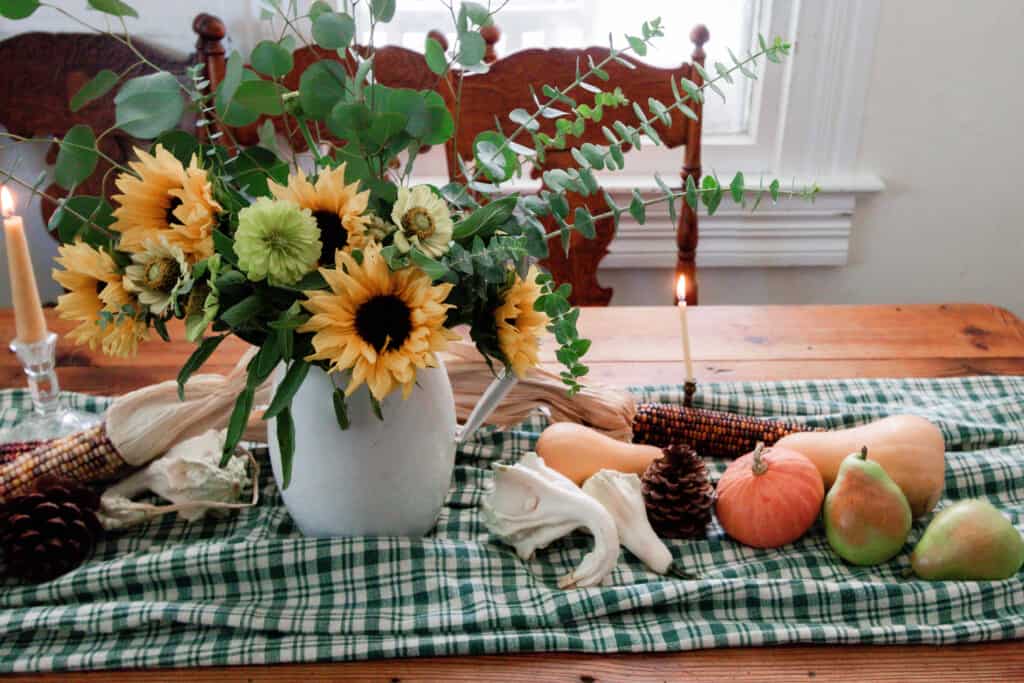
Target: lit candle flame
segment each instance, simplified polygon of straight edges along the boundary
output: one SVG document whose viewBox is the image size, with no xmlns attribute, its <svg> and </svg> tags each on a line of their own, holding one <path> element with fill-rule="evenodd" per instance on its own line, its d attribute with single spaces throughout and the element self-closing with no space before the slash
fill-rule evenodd
<svg viewBox="0 0 1024 683">
<path fill-rule="evenodd" d="M 0 207 L 2 207 L 2 216 L 8 217 L 14 214 L 14 201 L 13 196 L 6 186 L 0 186 Z"/>
<path fill-rule="evenodd" d="M 677 281 L 676 292 L 677 302 L 685 302 L 686 298 L 686 279 L 685 275 L 680 275 Z"/>
</svg>

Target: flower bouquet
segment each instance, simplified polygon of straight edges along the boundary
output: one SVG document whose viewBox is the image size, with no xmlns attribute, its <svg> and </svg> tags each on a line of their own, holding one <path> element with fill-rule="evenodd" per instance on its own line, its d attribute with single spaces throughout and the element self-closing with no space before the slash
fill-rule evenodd
<svg viewBox="0 0 1024 683">
<path fill-rule="evenodd" d="M 232 53 L 223 79 L 214 89 L 199 65 L 179 77 L 161 70 L 133 47 L 126 31 L 109 33 L 136 51 L 145 74 L 100 72 L 73 96 L 77 108 L 117 87 L 115 127 L 152 143 L 135 150 L 136 161 L 114 167 L 112 206 L 102 197 L 75 195 L 75 187 L 95 171 L 104 132 L 77 125 L 61 140 L 55 176 L 69 191 L 50 223 L 62 241 L 54 277 L 68 290 L 58 301 L 59 316 L 75 322 L 72 339 L 112 355 L 131 355 L 153 334 L 168 340 L 167 321 L 183 320 L 186 337 L 198 345 L 177 376 L 180 390 L 225 339 L 234 335 L 257 347 L 229 423 L 224 453 L 232 454 L 250 416 L 256 391 L 281 367 L 265 418 L 272 422 L 275 471 L 284 490 L 292 483 L 293 457 L 326 448 L 322 411 L 333 412 L 334 444 L 369 416 L 385 423 L 407 419 L 390 397 L 412 397 L 439 364 L 438 355 L 462 326 L 495 373 L 521 376 L 538 363 L 538 343 L 547 331 L 554 335 L 568 391 L 578 391 L 589 341 L 579 336 L 567 284 L 558 285 L 535 265 L 556 237 L 567 252 L 573 230 L 593 237 L 595 220 L 630 214 L 642 222 L 646 205 L 656 202 L 703 204 L 712 212 L 726 196 L 743 203 L 746 190 L 740 174 L 726 187 L 712 175 L 675 190 L 663 184 L 660 196 L 619 207 L 607 193 L 608 212 L 595 216 L 583 207 L 570 216 L 567 193 L 601 193 L 594 171 L 624 168 L 623 150 L 659 139 L 652 123 L 695 114 L 689 106 L 735 74 L 750 76 L 758 60 L 777 61 L 791 49 L 783 40 L 765 41 L 730 65 L 716 64 L 714 77 L 696 64 L 703 82 L 673 81 L 674 102 L 635 103 L 602 86 L 608 62 L 629 63 L 630 54 L 642 56 L 663 31 L 659 20 L 646 21 L 621 49 L 611 45 L 606 59 L 579 66 L 573 83 L 546 85 L 534 111 L 517 110 L 475 141 L 473 159 L 459 159 L 460 180 L 441 187 L 413 183 L 412 174 L 419 149 L 451 140 L 458 120 L 460 81 L 484 70 L 482 29 L 494 22 L 492 8 L 469 1 L 452 10 L 457 39 L 447 52 L 431 37 L 424 44 L 425 63 L 454 97 L 448 103 L 436 92 L 385 87 L 374 80 L 374 27 L 394 18 L 395 0 L 376 0 L 339 11 L 319 0 L 301 13 L 294 4 L 265 0 L 264 16 L 279 39 L 261 41 L 247 57 Z M 307 141 L 309 154 L 281 154 L 269 120 L 260 127 L 260 145 L 245 148 L 233 141 L 232 127 L 256 123 L 261 116 L 281 117 Z M 578 168 L 545 172 L 540 194 L 523 196 L 504 187 L 550 151 L 570 148 Z M 572 144 L 586 126 L 600 125 L 603 108 L 633 106 L 639 124 L 604 128 L 608 146 Z M 296 40 L 338 53 L 306 67 L 296 92 L 284 87 Z M 90 0 L 90 5 L 123 25 L 138 13 L 122 0 Z M 8 17 L 26 16 L 47 3 L 26 0 L 2 5 Z M 321 416 L 309 421 L 293 403 L 301 390 L 315 385 L 322 391 L 301 409 Z M 449 408 L 433 418 L 443 429 L 437 443 L 451 443 L 454 414 Z M 200 138 L 176 128 L 187 106 L 199 117 Z M 539 118 L 557 118 L 557 136 L 539 132 Z M 424 403 L 452 400 L 442 389 Z M 558 227 L 547 232 L 541 219 L 548 215 Z M 777 180 L 764 191 L 778 199 Z M 397 448 L 414 448 L 421 433 Z"/>
</svg>

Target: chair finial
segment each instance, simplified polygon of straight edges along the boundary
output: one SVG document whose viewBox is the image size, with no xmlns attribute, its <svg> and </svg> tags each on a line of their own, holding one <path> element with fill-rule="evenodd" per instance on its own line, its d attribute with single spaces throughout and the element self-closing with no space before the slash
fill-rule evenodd
<svg viewBox="0 0 1024 683">
<path fill-rule="evenodd" d="M 224 22 L 219 18 L 213 15 L 206 13 L 200 13 L 195 18 L 193 22 L 193 31 L 206 41 L 221 41 L 226 35 L 226 28 Z"/>
<path fill-rule="evenodd" d="M 693 61 L 703 64 L 706 55 L 703 46 L 710 40 L 710 33 L 708 28 L 703 24 L 696 24 L 690 32 L 690 40 L 695 46 L 692 56 Z"/>
<path fill-rule="evenodd" d="M 486 45 L 486 49 L 484 58 L 484 62 L 490 64 L 497 60 L 497 56 L 495 48 L 496 43 L 501 39 L 501 31 L 495 24 L 491 24 L 481 29 L 481 35 L 484 40 Z"/>
<path fill-rule="evenodd" d="M 438 42 L 441 47 L 443 51 L 447 51 L 449 46 L 448 41 L 445 35 L 440 31 L 435 29 L 428 32 L 427 37 L 433 39 Z"/>
</svg>

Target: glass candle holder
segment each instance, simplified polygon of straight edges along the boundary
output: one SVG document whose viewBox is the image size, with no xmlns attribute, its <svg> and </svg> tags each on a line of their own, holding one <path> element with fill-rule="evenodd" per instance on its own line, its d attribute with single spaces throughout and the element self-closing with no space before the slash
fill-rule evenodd
<svg viewBox="0 0 1024 683">
<path fill-rule="evenodd" d="M 51 332 L 42 341 L 27 344 L 15 339 L 9 346 L 22 364 L 27 379 L 33 406 L 32 412 L 15 425 L 0 431 L 0 444 L 21 443 L 54 439 L 83 430 L 100 422 L 102 416 L 72 409 L 62 404 L 55 357 L 58 335 Z"/>
</svg>

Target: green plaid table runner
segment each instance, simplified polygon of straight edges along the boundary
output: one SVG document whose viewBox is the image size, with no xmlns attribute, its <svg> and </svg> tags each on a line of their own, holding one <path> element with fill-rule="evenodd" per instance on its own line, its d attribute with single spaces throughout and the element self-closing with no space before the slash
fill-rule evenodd
<svg viewBox="0 0 1024 683">
<path fill-rule="evenodd" d="M 579 562 L 591 542 L 582 534 L 560 541 L 526 564 L 486 532 L 477 508 L 496 460 L 513 461 L 532 446 L 545 423 L 540 415 L 517 429 L 501 433 L 486 430 L 459 452 L 453 486 L 434 534 L 422 540 L 388 538 L 304 539 L 292 523 L 269 476 L 262 481 L 263 498 L 259 507 L 216 520 L 184 525 L 172 516 L 133 530 L 108 534 L 88 564 L 53 582 L 33 587 L 6 581 L 0 594 L 0 671 L 220 665 L 537 651 L 649 652 L 788 643 L 952 643 L 1024 637 L 1024 574 L 1003 582 L 922 582 L 903 578 L 908 556 L 881 567 L 855 569 L 831 554 L 820 526 L 796 544 L 777 550 L 752 550 L 728 540 L 716 526 L 707 540 L 670 543 L 677 562 L 700 579 L 686 580 L 656 576 L 625 552 L 607 587 L 562 591 L 554 580 Z M 706 384 L 696 396 L 698 405 L 757 415 L 793 417 L 815 426 L 847 426 L 906 411 L 922 415 L 941 426 L 948 444 L 946 499 L 985 497 L 1024 527 L 1024 378 L 988 377 L 944 380 L 879 380 Z M 30 405 L 24 391 L 0 391 L 0 424 L 10 424 Z M 677 387 L 639 389 L 644 400 L 680 400 Z M 77 406 L 101 411 L 105 400 L 72 395 Z M 925 524 L 918 521 L 909 542 L 917 541 Z"/>
</svg>

